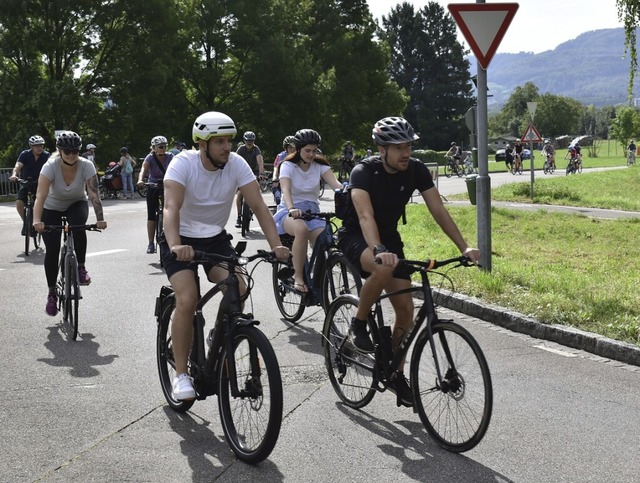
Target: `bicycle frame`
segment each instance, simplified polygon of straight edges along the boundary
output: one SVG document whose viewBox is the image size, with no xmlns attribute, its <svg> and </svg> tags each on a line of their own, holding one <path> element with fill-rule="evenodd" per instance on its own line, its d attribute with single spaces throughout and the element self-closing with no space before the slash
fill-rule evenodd
<svg viewBox="0 0 640 483">
<path fill-rule="evenodd" d="M 218 367 L 220 361 L 219 355 L 224 345 L 228 354 L 233 354 L 233 334 L 235 325 L 258 325 L 250 314 L 243 314 L 239 284 L 238 275 L 235 271 L 238 265 L 234 263 L 228 263 L 229 275 L 223 280 L 217 283 L 202 296 L 200 289 L 200 277 L 196 270 L 196 284 L 198 288 L 198 300 L 193 318 L 193 325 L 194 329 L 191 360 L 195 356 L 195 381 L 201 386 L 197 392 L 199 400 L 216 394 Z M 204 306 L 215 296 L 223 291 L 223 296 L 219 306 L 214 328 L 215 335 L 210 348 L 205 355 L 205 339 L 204 335 L 205 319 L 203 313 Z M 227 368 L 233 397 L 244 397 L 250 394 L 245 390 L 240 390 L 237 384 L 235 361 L 230 357 Z M 253 353 L 251 358 L 252 364 L 257 364 L 257 359 Z M 259 366 L 252 367 L 252 371 L 260 371 Z M 240 322 L 237 318 L 246 315 Z"/>
<path fill-rule="evenodd" d="M 329 256 L 330 249 L 333 243 L 333 228 L 328 220 L 324 229 L 318 236 L 316 240 L 310 257 L 305 261 L 304 270 L 305 282 L 310 289 L 312 295 L 311 300 L 308 300 L 309 305 L 314 305 L 320 302 L 321 298 L 321 284 L 324 268 Z"/>
</svg>

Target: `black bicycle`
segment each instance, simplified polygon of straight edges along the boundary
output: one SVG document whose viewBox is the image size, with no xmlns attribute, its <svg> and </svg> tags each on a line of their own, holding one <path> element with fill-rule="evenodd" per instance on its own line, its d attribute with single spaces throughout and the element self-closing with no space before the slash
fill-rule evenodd
<svg viewBox="0 0 640 483">
<path fill-rule="evenodd" d="M 354 166 L 354 161 L 343 156 L 344 157 L 340 157 L 339 162 L 340 164 L 337 178 L 340 182 L 349 181 L 350 174 Z"/>
<path fill-rule="evenodd" d="M 164 194 L 163 181 L 156 182 L 158 183 L 148 182 L 144 183 L 145 188 L 150 189 L 158 190 L 158 207 L 155 214 L 155 232 L 154 236 L 156 249 L 159 254 L 160 266 L 163 267 L 163 261 L 160 252 L 159 246 L 164 237 L 163 228 L 163 218 Z"/>
<path fill-rule="evenodd" d="M 241 204 L 241 237 L 245 237 L 249 231 L 250 225 L 251 220 L 253 216 L 253 213 L 249 205 L 243 197 Z"/>
<path fill-rule="evenodd" d="M 553 160 L 553 154 L 549 153 L 548 152 L 545 156 L 545 160 L 543 166 L 543 170 L 544 174 L 550 174 L 554 173 L 555 169 L 555 163 Z"/>
<path fill-rule="evenodd" d="M 80 287 L 78 271 L 78 264 L 75 252 L 73 232 L 82 230 L 93 231 L 100 232 L 96 224 L 74 225 L 69 225 L 66 217 L 62 216 L 61 225 L 45 225 L 45 231 L 61 231 L 63 234 L 63 243 L 60 254 L 59 271 L 59 275 L 56 287 L 58 299 L 58 309 L 62 311 L 63 317 L 63 328 L 67 335 L 72 340 L 76 340 L 78 332 L 78 320 L 79 302 L 82 297 Z"/>
<path fill-rule="evenodd" d="M 33 229 L 33 212 L 37 186 L 37 180 L 33 180 L 31 177 L 25 180 L 20 179 L 19 181 L 21 185 L 25 185 L 27 193 L 27 202 L 24 209 L 24 221 L 23 225 L 24 241 L 24 250 L 25 256 L 30 256 L 30 244 L 32 240 L 34 249 L 37 250 L 41 245 L 41 234 L 37 232 Z"/>
<path fill-rule="evenodd" d="M 402 264 L 412 271 L 420 273 L 421 284 L 398 292 L 383 294 L 378 300 L 368 321 L 368 329 L 374 342 L 375 353 L 363 353 L 354 346 L 348 334 L 350 322 L 357 312 L 358 298 L 352 295 L 339 296 L 329 307 L 323 330 L 323 342 L 326 366 L 334 389 L 341 400 L 349 407 L 362 408 L 370 402 L 377 391 L 384 392 L 398 375 L 397 368 L 407 356 L 410 347 L 415 341 L 410 360 L 410 380 L 415 408 L 430 435 L 445 449 L 456 452 L 466 451 L 476 446 L 486 433 L 492 413 L 493 393 L 489 367 L 478 343 L 467 330 L 450 320 L 439 319 L 427 274 L 433 269 L 451 264 L 455 267 L 472 265 L 467 257 L 462 256 L 442 261 L 419 261 L 401 260 Z M 382 301 L 398 293 L 415 293 L 424 300 L 414 319 L 414 324 L 394 354 L 391 348 L 391 328 L 384 325 Z"/>
<path fill-rule="evenodd" d="M 340 295 L 349 294 L 358 295 L 362 284 L 358 271 L 344 256 L 337 247 L 336 237 L 337 227 L 333 220 L 337 215 L 328 212 L 312 213 L 308 211 L 302 214 L 303 220 L 322 219 L 326 222 L 325 228 L 316 240 L 310 257 L 306 260 L 304 268 L 304 277 L 308 292 L 301 292 L 296 289 L 293 268 L 289 263 L 279 262 L 273 265 L 272 281 L 276 302 L 281 314 L 286 320 L 294 322 L 300 319 L 306 307 L 321 305 L 326 313 L 330 303 Z M 292 248 L 294 237 L 287 234 L 280 237 L 284 246 Z"/>
<path fill-rule="evenodd" d="M 450 178 L 454 174 L 459 177 L 462 177 L 464 173 L 461 167 L 457 164 L 455 159 L 451 156 L 446 157 L 447 161 L 444 166 L 444 173 L 447 178 Z"/>
<path fill-rule="evenodd" d="M 240 242 L 236 248 L 237 254 L 229 257 L 196 251 L 193 263 L 200 264 L 207 262 L 226 265 L 230 276 L 216 284 L 202 296 L 200 292 L 200 281 L 197 273 L 198 301 L 193 318 L 194 333 L 188 365 L 189 375 L 193 377 L 197 400 L 202 400 L 217 393 L 221 422 L 227 441 L 238 458 L 248 463 L 255 464 L 267 458 L 272 451 L 278 439 L 283 412 L 283 394 L 281 376 L 276 355 L 268 339 L 257 327 L 259 323 L 251 313 L 242 313 L 243 301 L 249 296 L 253 280 L 243 267 L 257 258 L 273 263 L 275 259 L 271 252 L 261 251 L 249 257 L 240 256 L 246 247 L 246 242 Z M 164 286 L 157 299 L 155 313 L 157 320 L 157 361 L 161 387 L 170 407 L 179 412 L 184 412 L 191 408 L 195 400 L 174 400 L 171 383 L 176 375 L 171 333 L 172 323 L 175 308 L 175 297 L 172 287 Z M 204 336 L 205 320 L 203 313 L 206 304 L 217 294 L 223 292 L 215 323 L 206 341 Z M 247 279 L 247 294 L 241 298 L 238 271 Z"/>
</svg>

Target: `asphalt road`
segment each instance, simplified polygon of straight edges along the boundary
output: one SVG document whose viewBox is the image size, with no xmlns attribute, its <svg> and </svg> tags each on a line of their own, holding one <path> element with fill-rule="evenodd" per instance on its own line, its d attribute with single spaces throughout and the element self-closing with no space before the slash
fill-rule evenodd
<svg viewBox="0 0 640 483">
<path fill-rule="evenodd" d="M 425 431 L 417 416 L 409 409 L 395 407 L 395 399 L 391 393 L 380 393 L 360 412 L 341 406 L 328 380 L 320 347 L 321 311 L 308 309 L 299 324 L 293 326 L 280 319 L 271 291 L 269 267 L 258 266 L 252 308 L 276 350 L 284 380 L 285 412 L 280 439 L 270 458 L 254 468 L 236 460 L 224 440 L 215 397 L 197 403 L 187 415 L 173 413 L 164 402 L 156 371 L 154 301 L 166 278 L 153 255 L 146 255 L 145 200 L 129 201 L 107 201 L 104 205 L 109 228 L 101 234 L 90 232 L 87 266 L 94 282 L 85 289 L 80 308 L 80 336 L 77 342 L 65 341 L 58 326 L 60 319 L 44 315 L 46 291 L 41 251 L 24 258 L 19 223 L 12 205 L 0 204 L 0 280 L 4 303 L 0 352 L 7 362 L 0 367 L 2 405 L 0 411 L 0 481 L 180 481 L 377 481 L 536 482 L 635 482 L 640 471 L 638 436 L 640 432 L 640 368 L 523 335 L 459 313 L 445 311 L 472 332 L 481 344 L 491 368 L 495 395 L 492 423 L 483 441 L 473 450 L 460 456 L 440 449 Z M 252 235 L 248 251 L 266 246 L 257 230 Z M 228 228 L 239 239 L 235 228 Z"/>
</svg>

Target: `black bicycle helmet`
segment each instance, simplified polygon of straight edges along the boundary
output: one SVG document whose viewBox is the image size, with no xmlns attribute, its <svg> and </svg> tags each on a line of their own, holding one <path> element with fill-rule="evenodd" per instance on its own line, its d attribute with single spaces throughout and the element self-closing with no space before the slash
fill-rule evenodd
<svg viewBox="0 0 640 483">
<path fill-rule="evenodd" d="M 398 117 L 387 117 L 376 122 L 372 131 L 372 139 L 375 144 L 383 146 L 391 144 L 400 144 L 414 141 L 420 138 L 415 133 L 413 128 L 404 118 Z"/>
<path fill-rule="evenodd" d="M 120 153 L 123 154 L 124 154 L 128 153 L 128 149 L 127 147 L 123 147 L 120 149 Z"/>
<path fill-rule="evenodd" d="M 290 135 L 289 135 L 285 137 L 283 141 L 283 148 L 285 148 L 285 150 L 288 145 L 295 145 L 295 140 L 294 136 Z"/>
<path fill-rule="evenodd" d="M 80 136 L 76 133 L 72 131 L 63 131 L 58 134 L 56 141 L 56 146 L 63 149 L 73 150 L 74 149 L 81 149 L 82 145 L 82 140 Z"/>
<path fill-rule="evenodd" d="M 306 145 L 312 144 L 315 145 L 320 145 L 321 141 L 321 137 L 317 131 L 310 129 L 304 129 L 297 131 L 294 137 L 294 143 L 296 148 L 299 149 Z"/>
</svg>

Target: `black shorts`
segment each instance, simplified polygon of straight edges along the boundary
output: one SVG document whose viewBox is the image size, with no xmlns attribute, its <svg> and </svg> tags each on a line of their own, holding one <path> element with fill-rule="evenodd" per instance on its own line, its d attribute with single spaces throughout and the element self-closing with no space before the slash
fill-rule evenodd
<svg viewBox="0 0 640 483">
<path fill-rule="evenodd" d="M 231 256 L 236 254 L 235 250 L 230 242 L 233 236 L 224 231 L 214 237 L 206 238 L 193 238 L 181 236 L 181 243 L 185 245 L 190 245 L 196 250 L 223 255 L 224 256 Z M 166 240 L 162 240 L 160 244 L 160 249 L 165 271 L 169 279 L 176 273 L 182 270 L 191 270 L 196 272 L 198 265 L 191 262 L 184 262 L 175 260 L 172 256 Z M 203 266 L 207 275 L 215 264 L 206 262 Z"/>
<path fill-rule="evenodd" d="M 367 278 L 370 274 L 362 269 L 360 262 L 361 254 L 369 247 L 366 242 L 362 233 L 358 231 L 357 232 L 340 229 L 338 233 L 338 246 L 344 255 L 359 271 L 363 278 Z M 395 253 L 399 258 L 404 259 L 405 257 L 403 249 L 404 245 L 398 233 L 395 234 L 398 236 L 383 237 L 382 242 L 389 252 Z M 393 273 L 393 278 L 410 280 L 411 273 L 406 267 L 398 266 Z"/>
</svg>

